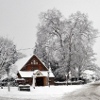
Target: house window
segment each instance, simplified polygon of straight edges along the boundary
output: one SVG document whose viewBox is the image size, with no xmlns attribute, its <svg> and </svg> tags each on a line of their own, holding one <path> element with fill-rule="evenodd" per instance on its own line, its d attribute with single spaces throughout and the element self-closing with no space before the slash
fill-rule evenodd
<svg viewBox="0 0 100 100">
<path fill-rule="evenodd" d="M 35 60 L 34 59 L 31 63 L 31 64 L 38 65 L 38 62 Z"/>
</svg>

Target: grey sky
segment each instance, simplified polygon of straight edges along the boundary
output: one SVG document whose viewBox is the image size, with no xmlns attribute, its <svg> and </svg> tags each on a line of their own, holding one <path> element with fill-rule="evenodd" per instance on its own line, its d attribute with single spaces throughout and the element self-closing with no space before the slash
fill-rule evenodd
<svg viewBox="0 0 100 100">
<path fill-rule="evenodd" d="M 100 32 L 100 10 L 99 12 L 100 6 L 100 0 L 0 0 L 0 36 L 8 37 L 8 38 L 12 39 L 17 46 L 17 49 L 29 48 L 33 48 L 35 44 L 36 38 L 36 33 L 37 31 L 36 26 L 38 25 L 39 21 L 39 17 L 38 17 L 41 11 L 42 12 L 47 11 L 47 9 L 51 9 L 55 8 L 59 10 L 67 19 L 69 15 L 76 12 L 77 11 L 82 11 L 80 12 L 85 13 L 89 16 L 89 20 L 93 21 L 93 26 L 99 30 Z M 97 54 L 97 64 L 99 64 L 100 60 L 100 51 L 99 42 L 100 38 L 97 38 L 97 40 L 94 46 L 94 50 Z M 23 52 L 28 55 L 32 54 L 32 50 L 25 50 L 21 52 Z"/>
</svg>

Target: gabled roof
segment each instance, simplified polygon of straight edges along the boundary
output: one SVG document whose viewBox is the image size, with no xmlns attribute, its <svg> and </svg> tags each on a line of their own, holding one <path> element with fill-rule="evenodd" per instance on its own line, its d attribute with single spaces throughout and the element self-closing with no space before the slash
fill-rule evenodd
<svg viewBox="0 0 100 100">
<path fill-rule="evenodd" d="M 33 76 L 33 73 L 37 74 L 40 73 L 40 76 L 46 76 L 47 78 L 48 74 L 48 72 L 49 70 L 49 77 L 54 77 L 53 73 L 44 65 L 44 63 L 42 63 L 42 62 L 37 56 L 33 55 L 34 56 L 29 56 L 18 60 L 15 64 L 15 66 L 19 67 L 17 68 L 17 72 L 22 76 L 20 77 L 27 77 L 28 78 Z M 21 69 L 34 57 L 35 57 L 39 60 L 41 64 L 43 64 L 43 65 L 47 70 L 47 71 L 41 71 L 37 70 L 31 71 L 21 71 Z"/>
<path fill-rule="evenodd" d="M 20 71 L 24 66 L 24 65 L 28 63 L 28 61 L 31 61 L 29 60 L 33 58 L 33 56 L 35 56 L 43 65 L 43 67 L 44 65 L 46 69 L 48 70 L 48 69 L 44 64 L 38 57 L 34 55 L 32 56 L 25 57 L 23 58 L 18 60 L 15 64 L 15 66 L 19 67 L 17 69 L 17 71 Z"/>
</svg>

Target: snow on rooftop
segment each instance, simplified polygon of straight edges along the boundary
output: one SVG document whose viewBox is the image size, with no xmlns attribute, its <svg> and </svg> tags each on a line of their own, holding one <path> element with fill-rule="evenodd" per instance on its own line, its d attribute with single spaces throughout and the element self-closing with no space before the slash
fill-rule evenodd
<svg viewBox="0 0 100 100">
<path fill-rule="evenodd" d="M 31 71 L 27 71 L 29 72 L 25 71 L 24 72 L 19 70 L 21 70 L 21 69 L 25 64 L 26 63 L 27 63 L 32 56 L 27 56 L 29 57 L 25 57 L 23 58 L 18 60 L 15 64 L 16 67 L 17 65 L 17 71 L 19 71 L 21 76 L 24 77 L 32 77 L 33 73 L 35 73 L 40 70 Z M 48 75 L 48 71 L 42 71 L 40 72 L 44 75 L 42 76 L 46 76 L 47 77 Z M 50 71 L 50 68 L 49 71 L 49 77 L 54 77 L 53 73 Z M 41 61 L 40 58 L 39 60 Z M 44 66 L 45 66 L 45 65 L 44 64 Z M 47 68 L 47 67 L 46 66 L 46 68 Z"/>
<path fill-rule="evenodd" d="M 18 60 L 17 62 L 16 60 L 15 66 L 19 67 L 18 68 L 17 70 L 20 71 L 23 66 L 27 63 L 32 56 L 33 55 L 29 56 L 28 56 Z M 48 69 L 45 65 L 44 62 L 43 62 L 39 59 L 42 64 Z"/>
<path fill-rule="evenodd" d="M 90 70 L 85 70 L 84 73 L 87 74 L 91 74 L 89 75 L 95 74 L 95 72 Z"/>
<path fill-rule="evenodd" d="M 44 76 L 48 76 L 48 72 L 44 71 L 40 71 L 42 72 Z M 49 72 L 49 77 L 54 77 L 54 74 L 51 72 Z"/>
<path fill-rule="evenodd" d="M 36 73 L 38 72 L 35 71 L 19 71 L 19 72 L 22 78 L 23 77 L 28 77 L 26 78 L 30 77 L 33 77 L 33 73 L 37 72 Z M 48 77 L 48 71 L 40 71 L 40 72 L 39 76 L 43 76 Z M 53 73 L 49 73 L 49 77 L 54 77 Z M 39 75 L 37 74 L 36 74 L 37 76 Z"/>
<path fill-rule="evenodd" d="M 20 70 L 25 64 L 32 56 L 29 56 L 25 57 L 21 59 L 20 59 L 15 63 L 15 67 L 16 65 L 18 69 L 17 70 L 17 71 L 21 71 Z"/>
<path fill-rule="evenodd" d="M 14 80 L 26 80 L 23 78 L 17 78 Z"/>
<path fill-rule="evenodd" d="M 33 75 L 33 71 L 28 71 L 30 72 L 24 71 L 19 71 L 19 72 L 22 78 L 23 77 L 32 77 Z"/>
<path fill-rule="evenodd" d="M 85 78 L 91 80 L 89 81 L 94 81 L 96 77 L 96 73 L 94 71 L 88 70 L 86 70 L 84 71 L 82 76 Z M 94 79 L 94 77 L 95 77 L 95 78 Z"/>
</svg>

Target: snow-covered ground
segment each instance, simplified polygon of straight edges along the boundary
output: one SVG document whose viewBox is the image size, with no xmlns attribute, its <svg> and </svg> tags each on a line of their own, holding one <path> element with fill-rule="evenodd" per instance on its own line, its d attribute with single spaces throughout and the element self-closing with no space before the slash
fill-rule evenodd
<svg viewBox="0 0 100 100">
<path fill-rule="evenodd" d="M 0 100 L 100 100 L 100 82 L 96 82 L 94 83 L 93 83 L 85 85 L 74 85 L 64 86 L 66 85 L 62 86 L 53 86 L 47 87 L 49 86 L 41 87 L 36 87 L 34 90 L 31 86 L 31 90 L 30 92 L 22 91 L 18 91 L 18 88 L 16 87 L 11 87 L 11 91 L 9 92 L 8 93 L 7 87 L 5 87 L 2 89 L 0 89 Z"/>
<path fill-rule="evenodd" d="M 72 92 L 68 94 L 65 94 L 62 99 L 63 100 L 100 100 L 100 81 L 96 81 L 98 82 L 91 83 L 86 85 L 79 89 Z"/>
<path fill-rule="evenodd" d="M 10 93 L 9 91 L 8 93 L 7 87 L 5 87 L 2 89 L 0 89 L 0 97 L 4 97 L 2 98 L 0 98 L 0 100 L 61 100 L 65 93 L 68 93 L 73 91 L 82 87 L 82 85 L 71 85 L 67 86 L 63 85 L 65 86 L 53 86 L 47 87 L 49 86 L 41 87 L 36 87 L 34 90 L 31 86 L 31 90 L 30 92 L 22 91 L 18 91 L 18 88 L 16 87 L 11 87 Z M 17 99 L 14 99 L 15 98 Z"/>
</svg>

